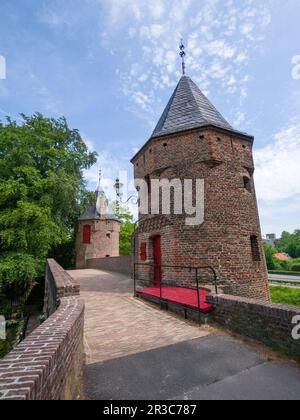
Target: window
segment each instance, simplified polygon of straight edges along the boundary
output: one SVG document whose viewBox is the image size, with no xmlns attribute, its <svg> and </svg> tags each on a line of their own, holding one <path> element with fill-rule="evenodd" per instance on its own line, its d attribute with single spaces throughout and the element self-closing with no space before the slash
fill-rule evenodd
<svg viewBox="0 0 300 420">
<path fill-rule="evenodd" d="M 252 191 L 251 185 L 251 181 L 250 178 L 249 178 L 245 176 L 244 178 L 243 176 L 244 189 L 245 189 L 249 192 L 251 193 Z"/>
<path fill-rule="evenodd" d="M 107 233 L 106 236 L 109 240 L 111 238 L 111 234 L 109 233 Z"/>
<path fill-rule="evenodd" d="M 251 237 L 251 245 L 252 257 L 253 261 L 261 261 L 261 259 L 259 249 L 258 237 L 254 235 L 252 236 Z"/>
<path fill-rule="evenodd" d="M 144 243 L 141 243 L 140 251 L 140 255 L 141 261 L 146 261 L 147 259 L 147 246 L 146 242 L 142 242 Z"/>
<path fill-rule="evenodd" d="M 166 143 L 164 143 L 163 146 L 165 148 L 169 145 Z"/>
<path fill-rule="evenodd" d="M 83 244 L 90 244 L 91 242 L 91 226 L 89 225 L 84 225 L 83 228 Z"/>
<path fill-rule="evenodd" d="M 106 258 L 110 258 L 110 255 L 106 255 Z"/>
</svg>

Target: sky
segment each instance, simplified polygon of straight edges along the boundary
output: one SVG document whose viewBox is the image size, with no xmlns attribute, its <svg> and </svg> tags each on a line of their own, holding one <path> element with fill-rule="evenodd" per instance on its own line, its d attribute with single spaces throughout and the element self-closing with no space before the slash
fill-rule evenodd
<svg viewBox="0 0 300 420">
<path fill-rule="evenodd" d="M 149 138 L 181 75 L 181 65 L 177 50 L 182 36 L 187 52 L 186 71 L 235 129 L 255 135 L 254 153 L 256 168 L 255 177 L 263 234 L 274 232 L 280 235 L 283 230 L 292 231 L 300 227 L 300 43 L 300 0 L 243 0 L 0 0 L 0 120 L 8 115 L 18 120 L 20 112 L 30 115 L 38 111 L 49 117 L 65 116 L 70 126 L 79 130 L 90 149 L 99 152 L 99 163 L 85 174 L 89 186 L 92 190 L 97 184 L 99 166 L 101 166 L 108 194 L 112 193 L 108 179 L 115 179 L 121 171 L 127 171 L 128 177 L 132 177 L 131 157 Z"/>
</svg>

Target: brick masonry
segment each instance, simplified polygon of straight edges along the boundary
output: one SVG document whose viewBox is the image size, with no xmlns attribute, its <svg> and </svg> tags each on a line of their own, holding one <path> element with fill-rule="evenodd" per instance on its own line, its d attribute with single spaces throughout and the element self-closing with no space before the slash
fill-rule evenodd
<svg viewBox="0 0 300 420">
<path fill-rule="evenodd" d="M 121 256 L 119 257 L 103 258 L 87 260 L 86 264 L 87 268 L 92 268 L 101 270 L 114 272 L 124 274 L 132 277 L 133 269 L 133 262 L 131 256 Z"/>
<path fill-rule="evenodd" d="M 77 397 L 82 374 L 84 360 L 83 341 L 84 319 L 84 302 L 78 297 L 80 288 L 68 274 L 53 260 L 49 260 L 47 264 L 45 308 L 52 315 L 26 339 L 22 342 L 10 353 L 4 359 L 0 360 L 0 400 L 64 400 L 73 399 Z M 52 278 L 54 282 L 54 288 L 51 282 Z M 54 294 L 58 298 L 55 302 Z"/>
<path fill-rule="evenodd" d="M 121 223 L 117 220 L 101 219 L 94 219 L 96 220 L 79 221 L 78 223 L 76 239 L 76 268 L 85 268 L 87 260 L 92 259 L 115 257 L 119 256 L 119 239 Z M 91 240 L 89 244 L 83 244 L 83 230 L 85 225 L 89 225 L 91 228 Z"/>
<path fill-rule="evenodd" d="M 133 159 L 135 179 L 181 179 L 205 179 L 205 220 L 201 226 L 186 226 L 185 221 L 186 215 L 161 215 L 141 215 L 137 237 L 137 252 L 135 258 L 141 262 L 140 247 L 143 242 L 147 244 L 147 262 L 153 262 L 153 237 L 161 235 L 162 265 L 170 265 L 199 267 L 209 265 L 218 271 L 221 285 L 225 285 L 224 293 L 270 301 L 266 263 L 263 250 L 259 217 L 253 176 L 254 168 L 251 138 L 213 128 L 202 128 L 153 139 Z M 257 247 L 254 253 L 251 244 L 251 237 L 255 237 Z M 248 181 L 247 188 L 244 183 L 245 177 Z"/>
<path fill-rule="evenodd" d="M 207 302 L 213 304 L 215 308 L 213 315 L 213 320 L 219 324 L 233 331 L 261 342 L 292 357 L 300 358 L 300 340 L 293 339 L 292 335 L 292 331 L 295 326 L 292 322 L 294 317 L 300 316 L 300 308 L 264 302 L 256 300 L 226 295 L 212 295 L 207 296 Z"/>
</svg>

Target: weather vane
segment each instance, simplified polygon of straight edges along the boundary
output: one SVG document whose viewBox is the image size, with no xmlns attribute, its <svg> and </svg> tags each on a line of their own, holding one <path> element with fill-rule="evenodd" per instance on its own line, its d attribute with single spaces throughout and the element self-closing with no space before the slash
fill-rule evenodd
<svg viewBox="0 0 300 420">
<path fill-rule="evenodd" d="M 185 47 L 183 43 L 183 39 L 181 39 L 181 43 L 179 49 L 180 47 L 180 52 L 179 54 L 182 60 L 182 72 L 184 76 L 185 74 L 185 55 L 186 57 Z"/>
</svg>

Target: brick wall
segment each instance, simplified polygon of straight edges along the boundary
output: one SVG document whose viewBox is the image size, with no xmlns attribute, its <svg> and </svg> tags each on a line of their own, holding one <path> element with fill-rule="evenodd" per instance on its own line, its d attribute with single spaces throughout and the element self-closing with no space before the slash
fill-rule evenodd
<svg viewBox="0 0 300 420">
<path fill-rule="evenodd" d="M 133 264 L 131 256 L 120 256 L 122 257 L 101 258 L 97 259 L 93 259 L 87 260 L 87 268 L 93 268 L 102 270 L 115 272 L 127 275 L 132 277 L 133 269 Z"/>
<path fill-rule="evenodd" d="M 80 384 L 84 360 L 83 341 L 84 315 L 84 303 L 79 297 L 79 286 L 75 284 L 69 275 L 53 260 L 48 260 L 47 265 L 45 303 L 45 309 L 51 316 L 26 339 L 22 342 L 10 353 L 4 359 L 0 360 L 0 400 L 52 400 L 73 399 L 77 396 Z"/>
<path fill-rule="evenodd" d="M 237 333 L 257 340 L 276 350 L 279 350 L 290 356 L 300 357 L 300 340 L 294 340 L 292 336 L 292 331 L 295 326 L 292 323 L 293 318 L 300 315 L 300 308 L 264 302 L 256 300 L 226 295 L 211 295 L 207 297 L 207 302 L 213 304 L 215 308 L 213 319 L 218 323 Z"/>
</svg>

